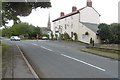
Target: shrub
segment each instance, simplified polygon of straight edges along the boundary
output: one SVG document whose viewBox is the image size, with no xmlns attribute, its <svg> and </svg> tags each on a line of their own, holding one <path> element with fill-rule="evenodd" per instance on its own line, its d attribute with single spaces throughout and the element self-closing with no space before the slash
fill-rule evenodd
<svg viewBox="0 0 120 80">
<path fill-rule="evenodd" d="M 78 36 L 77 33 L 74 33 L 75 39 L 73 40 L 77 41 L 78 40 Z"/>
<path fill-rule="evenodd" d="M 68 33 L 64 33 L 64 39 L 66 40 L 70 40 L 70 37 Z"/>
<path fill-rule="evenodd" d="M 56 39 L 58 39 L 58 34 L 55 34 Z"/>
<path fill-rule="evenodd" d="M 91 37 L 90 39 L 90 43 L 91 45 L 93 41 Z"/>
<path fill-rule="evenodd" d="M 52 41 L 54 36 L 53 33 L 51 33 L 51 37 Z"/>
<path fill-rule="evenodd" d="M 64 40 L 64 35 L 62 34 L 60 34 L 60 39 L 63 40 Z"/>
</svg>

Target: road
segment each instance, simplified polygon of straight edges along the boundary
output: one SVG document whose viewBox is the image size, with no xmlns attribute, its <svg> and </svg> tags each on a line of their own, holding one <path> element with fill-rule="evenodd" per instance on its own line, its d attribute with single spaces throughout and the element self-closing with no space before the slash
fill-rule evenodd
<svg viewBox="0 0 120 80">
<path fill-rule="evenodd" d="M 73 43 L 68 42 L 52 41 L 46 40 L 48 41 L 42 40 L 37 40 L 39 41 L 34 40 L 12 41 L 7 40 L 7 41 L 17 45 L 19 46 L 26 56 L 37 73 L 41 78 L 118 78 L 118 62 L 119 61 L 110 59 L 95 55 L 84 52 L 82 52 L 81 53 L 80 48 L 86 47 L 83 45 L 78 44 L 71 42 Z"/>
</svg>

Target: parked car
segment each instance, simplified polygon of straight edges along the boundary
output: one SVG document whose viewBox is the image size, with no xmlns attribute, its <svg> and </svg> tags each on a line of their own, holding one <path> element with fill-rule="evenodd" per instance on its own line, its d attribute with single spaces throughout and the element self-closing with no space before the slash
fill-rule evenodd
<svg viewBox="0 0 120 80">
<path fill-rule="evenodd" d="M 16 36 L 11 36 L 10 39 L 12 41 L 20 41 L 20 37 Z"/>
<path fill-rule="evenodd" d="M 44 36 L 43 35 L 42 40 L 48 40 L 48 37 Z"/>
</svg>

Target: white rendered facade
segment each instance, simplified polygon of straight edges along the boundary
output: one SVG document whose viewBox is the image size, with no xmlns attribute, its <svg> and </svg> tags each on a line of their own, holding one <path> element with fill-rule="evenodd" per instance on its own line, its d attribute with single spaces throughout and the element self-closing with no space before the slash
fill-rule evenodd
<svg viewBox="0 0 120 80">
<path fill-rule="evenodd" d="M 72 35 L 70 34 L 75 33 L 77 33 L 78 37 L 78 41 L 85 42 L 83 43 L 88 43 L 89 45 L 91 37 L 93 41 L 94 40 L 95 43 L 99 43 L 100 41 L 96 34 L 97 33 L 93 31 L 89 28 L 82 23 L 84 23 L 99 24 L 100 22 L 100 18 L 99 18 L 100 16 L 98 12 L 92 7 L 87 6 L 82 9 L 78 10 L 75 10 L 77 11 L 71 13 L 71 14 L 64 15 L 59 18 L 55 20 L 53 20 L 53 26 L 54 28 L 53 33 L 55 34 L 59 34 L 57 35 L 61 34 L 68 33 L 70 37 L 74 40 L 74 35 L 72 38 Z M 90 33 L 87 35 L 85 35 L 86 32 Z"/>
</svg>

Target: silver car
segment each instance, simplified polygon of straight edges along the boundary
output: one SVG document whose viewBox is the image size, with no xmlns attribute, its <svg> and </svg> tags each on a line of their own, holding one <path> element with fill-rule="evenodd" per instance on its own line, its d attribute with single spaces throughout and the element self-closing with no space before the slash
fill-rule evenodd
<svg viewBox="0 0 120 80">
<path fill-rule="evenodd" d="M 11 36 L 10 39 L 12 41 L 20 41 L 20 37 L 16 36 Z"/>
</svg>

